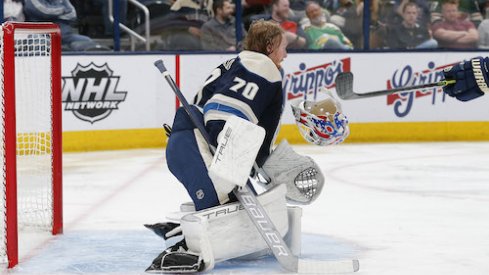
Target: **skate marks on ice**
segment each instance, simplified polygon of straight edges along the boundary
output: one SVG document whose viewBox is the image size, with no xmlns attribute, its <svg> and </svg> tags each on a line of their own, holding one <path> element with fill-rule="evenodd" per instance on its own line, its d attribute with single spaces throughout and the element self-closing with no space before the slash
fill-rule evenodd
<svg viewBox="0 0 489 275">
<path fill-rule="evenodd" d="M 148 274 L 144 271 L 155 257 L 166 247 L 165 243 L 161 238 L 146 230 L 121 231 L 107 230 L 88 230 L 68 232 L 51 240 L 37 255 L 18 265 L 11 274 L 88 274 L 92 273 L 101 274 Z M 309 234 L 302 233 L 302 257 L 318 260 L 332 260 L 358 258 L 362 249 L 354 244 L 325 235 Z M 275 274 L 285 272 L 271 255 L 255 260 L 230 260 L 216 264 L 215 269 L 205 274 Z"/>
<path fill-rule="evenodd" d="M 340 159 L 346 156 L 338 156 L 335 167 L 324 165 L 331 168 L 324 171 L 330 179 L 364 189 L 415 196 L 478 201 L 483 202 L 489 202 L 489 148 L 486 143 L 460 143 L 403 144 L 401 149 L 395 144 L 376 144 L 375 147 L 383 153 L 374 155 L 350 152 L 342 152 L 350 158 L 343 163 Z M 345 147 L 346 151 L 357 149 L 353 147 Z M 363 146 L 359 150 L 366 150 Z"/>
<path fill-rule="evenodd" d="M 155 255 L 157 249 L 164 249 L 164 244 L 158 237 L 148 233 L 144 230 L 122 231 L 114 230 L 85 230 L 79 231 L 66 232 L 62 235 L 51 239 L 48 244 L 44 246 L 43 250 L 37 253 L 25 262 L 21 262 L 18 266 L 13 269 L 13 274 L 77 274 L 94 273 L 101 274 L 116 273 L 143 274 L 145 269 Z"/>
</svg>

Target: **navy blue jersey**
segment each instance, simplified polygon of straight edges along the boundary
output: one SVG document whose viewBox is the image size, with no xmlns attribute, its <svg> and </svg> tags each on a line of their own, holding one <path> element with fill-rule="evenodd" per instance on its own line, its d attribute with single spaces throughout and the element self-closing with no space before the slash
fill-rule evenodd
<svg viewBox="0 0 489 275">
<path fill-rule="evenodd" d="M 284 103 L 281 72 L 272 61 L 266 56 L 257 52 L 243 51 L 236 58 L 226 61 L 213 71 L 206 81 L 203 88 L 195 97 L 194 104 L 203 107 L 205 126 L 211 137 L 212 142 L 216 145 L 218 135 L 222 129 L 227 118 L 233 114 L 265 128 L 266 133 L 265 139 L 257 156 L 257 164 L 261 166 L 269 155 L 278 131 Z"/>
</svg>

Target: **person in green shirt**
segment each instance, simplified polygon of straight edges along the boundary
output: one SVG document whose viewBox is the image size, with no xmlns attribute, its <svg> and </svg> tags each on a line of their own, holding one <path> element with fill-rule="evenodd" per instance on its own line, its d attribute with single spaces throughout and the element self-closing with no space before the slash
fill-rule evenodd
<svg viewBox="0 0 489 275">
<path fill-rule="evenodd" d="M 339 27 L 331 23 L 327 23 L 326 16 L 324 12 L 316 2 L 311 1 L 306 3 L 306 15 L 310 22 L 304 24 L 303 28 L 308 37 L 310 42 L 307 47 L 310 49 L 331 49 L 350 50 L 354 48 L 350 40 L 344 35 Z"/>
</svg>

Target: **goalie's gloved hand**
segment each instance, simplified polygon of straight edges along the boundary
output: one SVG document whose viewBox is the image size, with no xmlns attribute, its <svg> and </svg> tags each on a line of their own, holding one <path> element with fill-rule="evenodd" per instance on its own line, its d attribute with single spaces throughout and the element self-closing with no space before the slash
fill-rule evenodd
<svg viewBox="0 0 489 275">
<path fill-rule="evenodd" d="M 443 72 L 445 80 L 455 80 L 456 82 L 443 87 L 443 91 L 450 96 L 454 97 L 461 101 L 468 101 L 484 95 L 485 92 L 489 92 L 488 82 L 489 84 L 489 74 L 488 70 L 489 62 L 489 58 L 476 57 L 468 61 L 462 62 L 451 67 L 446 68 Z"/>
</svg>

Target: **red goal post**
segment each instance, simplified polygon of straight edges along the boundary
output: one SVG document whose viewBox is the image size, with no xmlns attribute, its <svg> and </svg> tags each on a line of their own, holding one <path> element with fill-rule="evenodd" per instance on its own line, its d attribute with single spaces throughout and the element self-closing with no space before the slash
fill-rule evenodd
<svg viewBox="0 0 489 275">
<path fill-rule="evenodd" d="M 3 168 L 1 174 L 2 182 L 2 213 L 5 223 L 1 226 L 3 242 L 0 242 L 0 261 L 12 267 L 18 263 L 20 230 L 49 231 L 53 234 L 61 233 L 63 227 L 62 212 L 61 103 L 61 39 L 58 25 L 51 23 L 28 23 L 8 22 L 1 25 L 1 92 L 2 130 L 1 137 L 3 157 L 2 161 Z"/>
</svg>

